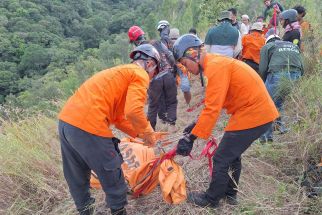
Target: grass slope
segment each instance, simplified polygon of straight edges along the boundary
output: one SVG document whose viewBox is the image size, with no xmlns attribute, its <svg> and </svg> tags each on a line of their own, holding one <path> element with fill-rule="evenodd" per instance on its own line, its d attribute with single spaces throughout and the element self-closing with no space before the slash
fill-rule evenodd
<svg viewBox="0 0 322 215">
<path fill-rule="evenodd" d="M 321 98 L 322 82 L 320 74 L 316 74 L 301 81 L 292 94 L 287 104 L 287 113 L 291 130 L 287 135 L 279 136 L 275 144 L 267 144 L 263 145 L 256 143 L 243 155 L 243 170 L 240 183 L 240 205 L 232 207 L 222 202 L 221 207 L 215 210 L 200 208 L 187 203 L 175 206 L 166 204 L 162 199 L 162 195 L 158 189 L 148 196 L 135 200 L 130 198 L 128 208 L 129 214 L 322 214 L 322 199 L 309 199 L 305 196 L 299 182 L 306 160 L 310 156 L 317 156 L 321 149 L 322 136 L 321 125 Z M 56 128 L 56 120 L 42 116 L 36 116 L 16 122 L 3 121 L 1 128 L 0 141 L 1 148 L 0 155 L 0 214 L 75 214 L 75 209 L 62 174 L 60 148 Z M 209 182 L 209 176 L 206 158 L 200 161 L 179 157 L 175 159 L 182 165 L 186 175 L 188 190 L 206 190 Z M 182 94 L 179 93 L 179 116 L 178 125 L 181 131 L 186 124 L 195 118 L 199 110 L 192 114 L 186 114 Z M 92 192 L 97 199 L 97 214 L 103 214 L 107 212 L 104 205 L 104 194 L 101 190 Z M 194 97 L 192 104 L 200 100 L 200 91 L 196 90 L 200 85 L 198 79 L 194 78 L 193 84 L 194 88 Z M 221 132 L 227 117 L 223 116 L 214 134 L 220 138 Z M 203 141 L 198 140 L 193 151 L 194 156 L 199 154 L 204 145 Z M 160 125 L 158 129 L 166 129 Z"/>
</svg>

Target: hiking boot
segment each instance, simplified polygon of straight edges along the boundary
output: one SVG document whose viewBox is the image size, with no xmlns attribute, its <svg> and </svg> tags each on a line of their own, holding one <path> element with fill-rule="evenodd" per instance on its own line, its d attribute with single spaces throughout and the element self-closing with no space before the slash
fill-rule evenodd
<svg viewBox="0 0 322 215">
<path fill-rule="evenodd" d="M 284 126 L 280 126 L 279 133 L 280 134 L 285 134 L 290 130 Z"/>
<path fill-rule="evenodd" d="M 205 207 L 210 207 L 214 208 L 218 207 L 218 203 L 216 204 L 212 204 L 208 199 L 205 192 L 191 192 L 189 193 L 188 194 L 188 201 L 198 206 Z"/>
<path fill-rule="evenodd" d="M 168 132 L 171 134 L 173 134 L 177 132 L 178 130 L 178 128 L 174 125 L 169 124 L 168 127 Z"/>
<path fill-rule="evenodd" d="M 124 208 L 116 209 L 111 209 L 111 214 L 114 215 L 127 215 L 126 209 L 123 207 Z"/>
<path fill-rule="evenodd" d="M 89 207 L 83 210 L 79 211 L 79 214 L 82 215 L 94 215 L 95 208 L 96 207 L 92 206 L 90 207 Z"/>
<path fill-rule="evenodd" d="M 273 126 L 274 131 L 278 131 L 279 134 L 284 134 L 288 132 L 289 130 L 286 126 L 284 122 L 282 121 L 280 117 L 279 117 L 275 123 L 274 124 L 274 128 Z"/>
<path fill-rule="evenodd" d="M 237 195 L 229 196 L 227 195 L 225 199 L 226 203 L 230 205 L 238 205 L 239 203 L 238 198 L 237 200 Z"/>
<path fill-rule="evenodd" d="M 167 124 L 167 121 L 163 119 L 160 119 L 161 124 L 163 124 L 163 125 Z"/>
<path fill-rule="evenodd" d="M 273 142 L 273 138 L 260 137 L 259 140 L 259 141 L 261 144 L 268 143 L 272 143 Z"/>
<path fill-rule="evenodd" d="M 88 202 L 84 208 L 80 209 L 79 210 L 79 214 L 82 215 L 93 215 L 95 211 L 95 200 L 94 198 L 90 198 Z"/>
<path fill-rule="evenodd" d="M 268 142 L 266 140 L 266 137 L 261 137 L 260 136 L 259 141 L 261 144 Z"/>
</svg>

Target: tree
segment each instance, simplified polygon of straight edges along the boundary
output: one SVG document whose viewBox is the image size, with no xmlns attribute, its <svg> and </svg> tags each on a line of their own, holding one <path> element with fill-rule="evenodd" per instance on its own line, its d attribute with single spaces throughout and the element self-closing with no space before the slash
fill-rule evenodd
<svg viewBox="0 0 322 215">
<path fill-rule="evenodd" d="M 23 55 L 21 59 L 21 61 L 18 67 L 21 76 L 25 76 L 26 75 L 30 77 L 36 75 L 42 75 L 46 73 L 46 68 L 50 63 L 51 59 L 50 55 L 46 49 L 38 45 L 34 44 L 33 44 L 29 46 L 29 47 L 25 49 L 25 53 Z"/>
<path fill-rule="evenodd" d="M 115 15 L 112 17 L 112 21 L 110 23 L 108 27 L 109 32 L 112 34 L 118 34 L 123 32 L 127 32 L 128 29 L 134 24 L 135 16 L 131 11 L 125 11 L 125 12 Z"/>
<path fill-rule="evenodd" d="M 217 1 L 209 0 L 202 0 L 200 7 L 201 9 L 201 14 L 202 20 L 206 22 L 206 24 L 211 25 L 215 24 L 221 11 L 229 9 L 231 7 L 236 7 L 238 6 L 235 0 L 215 0 Z"/>
<path fill-rule="evenodd" d="M 5 96 L 9 95 L 11 93 L 16 93 L 18 90 L 17 85 L 17 81 L 19 77 L 17 74 L 9 71 L 1 71 L 0 69 L 0 97 L 3 99 L 0 102 L 1 104 L 4 100 Z"/>
<path fill-rule="evenodd" d="M 149 38 L 155 38 L 157 37 L 157 33 L 156 28 L 155 26 L 157 22 L 157 18 L 155 17 L 154 13 L 150 13 L 146 18 L 144 22 L 144 29 L 143 29 Z"/>
<path fill-rule="evenodd" d="M 93 27 L 89 25 L 85 25 L 80 28 L 80 37 L 82 38 L 83 42 L 85 48 L 96 48 L 100 45 L 99 44 L 100 39 L 99 39 L 97 30 Z"/>
</svg>

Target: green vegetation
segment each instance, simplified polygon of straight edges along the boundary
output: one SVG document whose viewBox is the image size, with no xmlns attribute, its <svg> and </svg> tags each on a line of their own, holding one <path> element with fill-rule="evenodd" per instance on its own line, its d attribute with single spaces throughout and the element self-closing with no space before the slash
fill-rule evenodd
<svg viewBox="0 0 322 215">
<path fill-rule="evenodd" d="M 142 25 L 145 21 L 144 13 L 149 15 L 159 4 L 151 1 L 121 1 L 103 0 L 91 1 L 87 0 L 73 1 L 3 0 L 0 5 L 0 102 L 14 104 L 23 109 L 39 105 L 34 101 L 40 100 L 40 107 L 36 110 L 42 110 L 53 107 L 47 104 L 50 100 L 66 97 L 86 78 L 93 73 L 92 69 L 100 69 L 122 62 L 128 62 L 128 53 L 129 49 L 126 34 L 120 34 L 126 32 L 129 27 L 134 24 Z M 62 80 L 71 79 L 73 74 L 82 77 L 76 85 L 69 85 L 67 92 L 61 91 L 66 85 L 60 86 Z M 91 62 L 95 63 L 95 68 L 87 64 Z M 38 91 L 45 88 L 52 93 L 44 91 Z M 150 27 L 153 32 L 155 23 L 154 23 Z M 58 89 L 52 92 L 54 88 Z"/>
<path fill-rule="evenodd" d="M 219 11 L 235 5 L 236 1 L 182 0 L 76 0 L 0 0 L 0 104 L 1 125 L 0 130 L 0 214 L 75 214 L 74 207 L 62 174 L 59 142 L 56 127 L 56 115 L 63 103 L 83 81 L 96 72 L 117 64 L 129 62 L 128 54 L 132 47 L 128 43 L 126 32 L 131 25 L 141 25 L 149 38 L 157 38 L 156 25 L 159 20 L 166 19 L 183 33 L 187 32 L 191 27 L 196 27 L 199 35 L 204 36 L 210 26 L 214 24 Z M 322 114 L 321 39 L 321 5 L 318 0 L 281 0 L 286 9 L 299 3 L 304 4 L 308 11 L 306 18 L 310 21 L 314 32 L 304 40 L 305 49 L 304 56 L 306 70 L 305 75 L 294 87 L 286 103 L 285 112 L 291 131 L 278 139 L 274 144 L 268 145 L 255 144 L 244 157 L 244 170 L 241 181 L 241 205 L 233 208 L 225 205 L 214 212 L 219 214 L 321 214 L 322 197 L 313 200 L 306 197 L 300 185 L 300 180 L 309 160 L 319 161 L 321 155 L 322 130 Z M 185 203 L 179 206 L 170 206 L 162 203 L 161 194 L 156 192 L 136 203 L 131 202 L 130 213 L 139 214 L 213 214 L 213 210 L 197 208 Z M 201 166 L 208 162 L 189 162 L 179 159 L 185 170 L 189 187 L 195 189 L 206 189 L 208 178 L 208 171 Z M 254 0 L 242 0 L 238 2 L 239 15 L 247 13 L 252 17 L 261 14 L 262 1 Z M 102 192 L 94 192 L 98 200 L 98 211 L 103 210 L 104 199 Z M 200 150 L 203 144 L 198 144 L 194 150 Z M 193 116 L 180 116 L 182 120 Z M 182 121 L 182 128 L 188 121 Z M 182 94 L 179 101 L 183 101 Z"/>
</svg>

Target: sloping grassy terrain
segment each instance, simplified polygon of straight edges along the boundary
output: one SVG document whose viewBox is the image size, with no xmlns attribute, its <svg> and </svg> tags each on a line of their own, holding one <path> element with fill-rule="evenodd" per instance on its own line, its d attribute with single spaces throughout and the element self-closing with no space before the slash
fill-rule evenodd
<svg viewBox="0 0 322 215">
<path fill-rule="evenodd" d="M 232 207 L 222 202 L 220 208 L 215 210 L 200 208 L 187 203 L 175 206 L 166 204 L 163 200 L 159 190 L 154 191 L 151 195 L 134 200 L 130 198 L 128 208 L 129 214 L 321 214 L 322 198 L 310 199 L 303 194 L 304 189 L 300 185 L 300 179 L 309 157 L 318 159 L 321 151 L 322 134 L 321 127 L 321 98 L 322 82 L 320 74 L 316 74 L 302 80 L 294 90 L 287 104 L 287 117 L 291 131 L 284 135 L 276 135 L 277 139 L 273 144 L 264 144 L 254 143 L 243 157 L 243 170 L 240 183 L 240 205 Z M 42 116 L 35 116 L 18 122 L 2 121 L 0 140 L 1 149 L 0 154 L 0 214 L 74 214 L 75 210 L 62 174 L 59 142 L 57 137 L 56 120 Z M 179 157 L 175 159 L 182 165 L 186 175 L 188 190 L 206 190 L 209 182 L 208 164 L 206 158 L 200 161 Z M 178 125 L 182 131 L 184 127 L 197 116 L 199 109 L 190 115 L 185 112 L 186 107 L 180 92 L 179 116 Z M 103 191 L 92 191 L 97 198 L 97 210 L 98 214 L 106 213 Z M 195 77 L 193 81 L 194 89 L 194 97 L 192 104 L 200 100 L 199 80 Z M 214 134 L 220 139 L 221 132 L 227 117 L 223 116 Z M 204 146 L 204 142 L 199 140 L 194 147 L 193 154 L 198 155 Z M 159 125 L 159 129 L 165 130 L 164 125 Z"/>
</svg>

